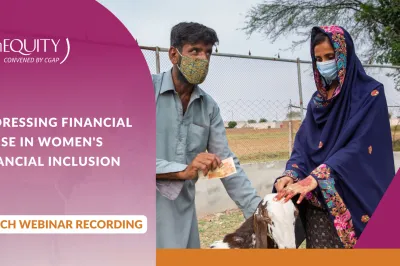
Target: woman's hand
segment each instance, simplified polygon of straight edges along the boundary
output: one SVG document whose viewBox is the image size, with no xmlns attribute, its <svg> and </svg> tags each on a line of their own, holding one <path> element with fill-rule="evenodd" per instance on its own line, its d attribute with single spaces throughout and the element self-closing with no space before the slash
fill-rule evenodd
<svg viewBox="0 0 400 266">
<path fill-rule="evenodd" d="M 284 177 L 278 179 L 276 183 L 275 182 L 275 187 L 277 191 L 278 192 L 279 192 L 283 189 L 288 185 L 290 185 L 294 183 L 293 178 L 292 178 L 288 176 L 284 176 Z"/>
<path fill-rule="evenodd" d="M 294 184 L 291 184 L 285 187 L 285 188 L 278 192 L 278 194 L 275 198 L 276 200 L 280 200 L 283 198 L 285 199 L 284 202 L 287 202 L 292 199 L 295 195 L 300 194 L 297 204 L 300 204 L 308 192 L 310 192 L 317 188 L 318 184 L 316 180 L 311 176 L 308 176 L 308 177 Z"/>
</svg>

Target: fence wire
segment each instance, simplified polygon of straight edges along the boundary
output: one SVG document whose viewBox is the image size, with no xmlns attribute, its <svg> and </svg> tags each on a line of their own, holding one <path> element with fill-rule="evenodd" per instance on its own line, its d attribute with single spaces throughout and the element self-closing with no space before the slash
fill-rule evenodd
<svg viewBox="0 0 400 266">
<path fill-rule="evenodd" d="M 296 134 L 306 113 L 306 107 L 316 89 L 312 69 L 311 62 L 296 60 L 265 58 L 235 55 L 224 55 L 218 54 L 212 56 L 208 77 L 200 87 L 208 93 L 218 103 L 225 126 L 230 147 L 242 163 L 263 162 L 277 160 L 285 160 L 289 158 Z M 364 65 L 367 73 L 384 84 L 392 130 L 393 145 L 396 150 L 400 150 L 400 94 L 396 89 L 396 83 L 393 74 L 400 68 L 369 65 Z M 169 70 L 172 66 L 166 49 L 162 49 L 150 47 L 141 47 L 151 73 L 163 72 Z"/>
</svg>

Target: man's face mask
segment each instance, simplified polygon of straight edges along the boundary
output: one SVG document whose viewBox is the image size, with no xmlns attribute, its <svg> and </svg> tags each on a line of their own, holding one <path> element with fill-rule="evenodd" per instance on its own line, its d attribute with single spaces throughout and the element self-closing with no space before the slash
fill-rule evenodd
<svg viewBox="0 0 400 266">
<path fill-rule="evenodd" d="M 324 62 L 316 62 L 316 64 L 320 74 L 322 75 L 328 85 L 332 84 L 332 81 L 336 79 L 337 77 L 337 67 L 335 59 Z"/>
<path fill-rule="evenodd" d="M 182 54 L 176 49 L 181 57 L 181 61 L 180 65 L 177 66 L 180 71 L 190 84 L 201 84 L 205 79 L 208 73 L 209 63 L 209 61 L 205 59 L 192 58 L 187 56 L 182 56 Z"/>
</svg>

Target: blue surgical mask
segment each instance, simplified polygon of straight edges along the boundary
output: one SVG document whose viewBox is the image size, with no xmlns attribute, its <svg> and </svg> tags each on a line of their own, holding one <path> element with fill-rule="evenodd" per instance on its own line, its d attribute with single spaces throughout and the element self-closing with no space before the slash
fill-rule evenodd
<svg viewBox="0 0 400 266">
<path fill-rule="evenodd" d="M 319 71 L 319 72 L 329 86 L 337 77 L 337 65 L 335 59 L 324 62 L 316 62 L 317 67 Z"/>
</svg>

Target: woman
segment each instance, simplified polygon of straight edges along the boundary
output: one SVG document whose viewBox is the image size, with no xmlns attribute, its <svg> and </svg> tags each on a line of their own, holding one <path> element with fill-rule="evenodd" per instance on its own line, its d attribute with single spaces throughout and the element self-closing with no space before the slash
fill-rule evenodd
<svg viewBox="0 0 400 266">
<path fill-rule="evenodd" d="M 383 85 L 367 75 L 355 53 L 352 38 L 346 30 L 337 26 L 313 27 L 311 37 L 311 53 L 313 64 L 314 77 L 317 89 L 308 105 L 307 114 L 296 136 L 294 148 L 283 175 L 275 181 L 274 192 L 278 192 L 277 200 L 284 198 L 286 202 L 297 195 L 303 224 L 307 238 L 307 248 L 353 248 L 395 174 L 391 135 L 387 105 Z"/>
</svg>

